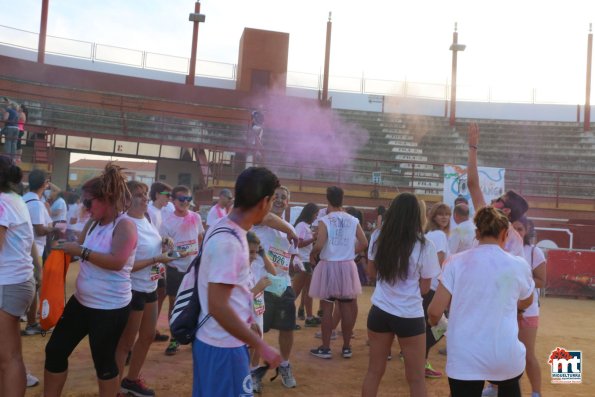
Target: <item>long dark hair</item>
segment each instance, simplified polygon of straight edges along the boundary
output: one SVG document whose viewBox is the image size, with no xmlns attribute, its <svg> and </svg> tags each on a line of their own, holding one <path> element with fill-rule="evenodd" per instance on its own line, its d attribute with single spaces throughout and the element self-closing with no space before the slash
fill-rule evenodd
<svg viewBox="0 0 595 397">
<path fill-rule="evenodd" d="M 400 193 L 392 202 L 386 213 L 377 243 L 377 249 L 375 257 L 375 262 L 379 280 L 392 284 L 398 279 L 405 280 L 408 274 L 409 266 L 409 259 L 417 242 L 425 245 L 425 240 L 421 222 L 420 205 L 416 196 L 411 193 Z"/>
<path fill-rule="evenodd" d="M 297 226 L 300 222 L 305 222 L 309 224 L 310 224 L 315 220 L 315 216 L 319 210 L 318 206 L 314 203 L 307 203 L 303 208 L 300 214 L 297 218 L 293 226 Z"/>
<path fill-rule="evenodd" d="M 22 171 L 14 162 L 9 156 L 0 155 L 0 192 L 7 193 L 11 191 L 16 191 L 17 185 L 22 181 L 23 175 Z"/>
</svg>

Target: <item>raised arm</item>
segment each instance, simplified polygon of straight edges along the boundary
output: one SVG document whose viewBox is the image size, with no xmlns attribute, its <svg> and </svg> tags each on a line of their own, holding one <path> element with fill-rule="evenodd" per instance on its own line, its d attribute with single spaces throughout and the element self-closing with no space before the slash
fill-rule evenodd
<svg viewBox="0 0 595 397">
<path fill-rule="evenodd" d="M 468 177 L 467 181 L 469 190 L 475 210 L 476 211 L 486 206 L 486 202 L 480 187 L 479 180 L 479 176 L 477 162 L 477 153 L 479 141 L 479 126 L 475 123 L 470 123 L 468 130 L 468 142 L 469 146 L 468 151 L 468 156 L 467 171 Z"/>
</svg>

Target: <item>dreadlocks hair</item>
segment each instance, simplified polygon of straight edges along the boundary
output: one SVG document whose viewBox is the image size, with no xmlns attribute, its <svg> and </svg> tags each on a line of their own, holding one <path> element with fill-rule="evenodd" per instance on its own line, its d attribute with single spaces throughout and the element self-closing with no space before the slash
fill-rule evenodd
<svg viewBox="0 0 595 397">
<path fill-rule="evenodd" d="M 93 178 L 89 180 L 83 185 L 82 190 L 89 193 L 95 198 L 104 200 L 115 206 L 117 213 L 125 212 L 130 206 L 132 195 L 127 185 L 127 181 L 123 171 L 125 169 L 117 165 L 112 162 L 108 162 L 105 167 L 101 175 Z"/>
</svg>

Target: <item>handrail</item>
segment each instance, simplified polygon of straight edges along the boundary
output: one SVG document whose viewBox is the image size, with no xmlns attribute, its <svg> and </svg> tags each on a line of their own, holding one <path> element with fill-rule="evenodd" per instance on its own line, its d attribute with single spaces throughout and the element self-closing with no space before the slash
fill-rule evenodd
<svg viewBox="0 0 595 397">
<path fill-rule="evenodd" d="M 449 100 L 449 84 L 426 82 L 396 81 L 370 78 L 362 76 L 330 76 L 331 91 L 349 92 L 373 95 L 387 95 L 416 98 L 423 98 L 441 100 Z M 506 100 L 502 98 L 494 99 L 492 87 L 480 87 L 481 95 L 471 95 L 465 93 L 465 89 L 476 87 L 460 85 L 458 88 L 460 92 L 459 101 L 470 101 L 496 103 L 566 104 L 576 105 L 577 101 L 576 96 L 581 90 L 573 90 L 571 100 L 539 100 L 539 92 L 535 87 L 527 88 L 525 100 Z M 97 58 L 97 48 L 103 46 L 142 54 L 140 64 L 116 59 L 101 59 L 102 62 L 118 64 L 124 64 L 145 69 L 154 69 L 180 73 L 180 71 L 175 69 L 153 68 L 146 64 L 146 54 L 153 53 L 142 50 L 130 49 L 107 44 L 101 44 L 48 35 L 49 38 L 74 41 L 91 45 L 88 58 L 93 63 Z M 288 87 L 302 88 L 321 91 L 321 73 L 287 71 Z M 199 60 L 196 62 L 204 62 L 215 65 L 228 67 L 229 71 L 222 74 L 204 74 L 199 67 L 195 75 L 201 76 L 235 80 L 237 65 L 232 63 L 219 62 L 206 60 Z M 13 40 L 2 38 L 0 44 L 37 51 L 36 41 L 28 46 L 24 46 Z M 307 84 L 292 84 L 291 81 L 294 76 L 310 76 L 315 83 Z M 7 29 L 39 36 L 37 33 L 0 24 L 0 29 Z M 63 54 L 47 50 L 48 53 L 87 59 L 71 52 Z M 188 58 L 172 55 L 161 54 L 159 55 L 178 59 L 183 58 L 189 62 Z M 348 80 L 353 82 L 348 85 L 339 83 Z M 556 90 L 569 88 L 561 85 Z M 539 90 L 545 90 L 547 96 L 547 89 L 543 87 Z M 403 88 L 394 89 L 395 85 Z M 1 38 L 11 35 L 0 35 Z M 372 86 L 376 88 L 367 89 Z M 556 98 L 560 97 L 559 92 Z"/>
</svg>

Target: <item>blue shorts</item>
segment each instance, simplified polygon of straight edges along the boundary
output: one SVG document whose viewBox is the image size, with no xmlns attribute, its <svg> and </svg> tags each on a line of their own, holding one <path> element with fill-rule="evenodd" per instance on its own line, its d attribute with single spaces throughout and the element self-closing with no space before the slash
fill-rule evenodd
<svg viewBox="0 0 595 397">
<path fill-rule="evenodd" d="M 192 397 L 253 397 L 251 373 L 249 366 L 249 357 L 248 348 L 245 346 L 234 348 L 222 348 L 209 345 L 195 338 L 192 346 L 193 358 L 193 384 Z"/>
</svg>

